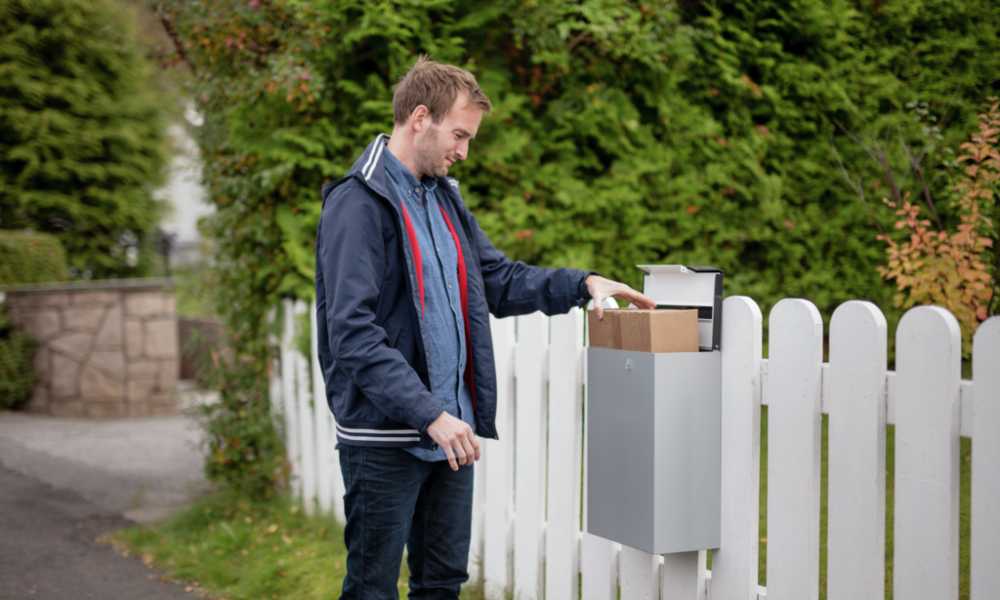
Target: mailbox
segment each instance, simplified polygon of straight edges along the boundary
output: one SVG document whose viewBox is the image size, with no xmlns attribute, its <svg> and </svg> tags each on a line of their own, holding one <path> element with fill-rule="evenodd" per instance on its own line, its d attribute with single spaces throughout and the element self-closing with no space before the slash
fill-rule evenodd
<svg viewBox="0 0 1000 600">
<path fill-rule="evenodd" d="M 638 265 L 645 272 L 643 292 L 655 300 L 658 308 L 697 308 L 700 351 L 659 353 L 589 347 L 587 353 L 587 532 L 654 554 L 694 551 L 718 547 L 720 534 L 721 442 L 721 382 L 722 272 L 716 268 L 675 265 Z"/>
</svg>

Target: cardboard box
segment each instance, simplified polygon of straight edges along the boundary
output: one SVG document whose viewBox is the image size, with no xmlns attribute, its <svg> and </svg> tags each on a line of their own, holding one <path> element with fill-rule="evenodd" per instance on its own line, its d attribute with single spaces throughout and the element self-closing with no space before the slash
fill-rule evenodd
<svg viewBox="0 0 1000 600">
<path fill-rule="evenodd" d="M 618 313 L 623 311 L 616 309 L 604 309 L 603 320 L 598 320 L 596 311 L 592 310 L 588 311 L 589 345 L 593 347 L 600 347 L 617 349 L 621 349 L 620 319 Z"/>
<path fill-rule="evenodd" d="M 598 320 L 595 311 L 589 311 L 588 318 L 590 342 L 591 346 L 643 352 L 699 352 L 697 309 L 659 309 L 651 310 L 629 309 L 605 309 L 603 320 Z"/>
</svg>

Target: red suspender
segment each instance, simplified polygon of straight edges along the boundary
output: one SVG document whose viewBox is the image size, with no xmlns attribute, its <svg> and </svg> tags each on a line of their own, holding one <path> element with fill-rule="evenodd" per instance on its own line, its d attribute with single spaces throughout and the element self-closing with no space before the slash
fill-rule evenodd
<svg viewBox="0 0 1000 600">
<path fill-rule="evenodd" d="M 443 206 L 439 204 L 439 208 L 453 238 L 457 253 L 458 278 L 465 330 L 465 337 L 467 352 L 467 359 L 464 377 L 469 390 L 474 412 L 476 409 L 477 401 L 473 360 L 473 353 L 471 339 L 471 330 L 468 312 L 468 297 L 467 270 L 459 238 L 455 229 Z"/>
<path fill-rule="evenodd" d="M 476 409 L 477 401 L 471 339 L 471 329 L 468 311 L 468 292 L 466 264 L 458 235 L 444 207 L 439 204 L 439 208 L 451 234 L 456 248 L 458 277 L 464 323 L 467 358 L 464 379 L 469 390 L 474 412 Z M 425 306 L 424 284 L 421 252 L 414 228 L 409 213 L 404 204 L 400 203 L 402 214 L 410 247 L 413 255 L 422 317 Z"/>
<path fill-rule="evenodd" d="M 421 253 L 414 227 L 407 209 L 403 203 L 400 203 L 408 239 L 414 259 L 416 276 L 421 309 L 421 318 L 423 315 L 425 302 L 424 285 Z"/>
</svg>

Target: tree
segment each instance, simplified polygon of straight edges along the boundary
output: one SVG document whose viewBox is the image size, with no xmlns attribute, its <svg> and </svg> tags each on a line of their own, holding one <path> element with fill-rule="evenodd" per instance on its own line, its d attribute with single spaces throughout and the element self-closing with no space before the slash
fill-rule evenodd
<svg viewBox="0 0 1000 600">
<path fill-rule="evenodd" d="M 3 0 L 0 4 L 0 228 L 28 228 L 55 234 L 65 246 L 73 273 L 83 277 L 129 276 L 144 273 L 153 254 L 147 249 L 161 210 L 151 193 L 160 181 L 165 158 L 164 122 L 161 103 L 149 85 L 151 70 L 137 42 L 130 13 L 109 0 Z"/>
</svg>

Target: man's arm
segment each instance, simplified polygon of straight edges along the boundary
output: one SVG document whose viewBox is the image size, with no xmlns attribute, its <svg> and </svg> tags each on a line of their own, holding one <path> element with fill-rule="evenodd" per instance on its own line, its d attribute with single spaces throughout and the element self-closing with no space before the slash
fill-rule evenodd
<svg viewBox="0 0 1000 600">
<path fill-rule="evenodd" d="M 322 272 L 326 303 L 326 317 L 331 355 L 343 367 L 373 405 L 394 421 L 405 423 L 422 432 L 442 413 L 418 375 L 398 350 L 389 346 L 386 330 L 375 322 L 375 313 L 385 268 L 385 252 L 377 206 L 352 180 L 336 188 L 325 202 L 318 230 L 318 268 Z"/>
<path fill-rule="evenodd" d="M 549 315 L 564 313 L 576 306 L 582 306 L 589 298 L 584 281 L 589 272 L 565 268 L 556 269 L 529 265 L 521 261 L 512 261 L 494 246 L 471 213 L 462 205 L 465 218 L 469 225 L 471 241 L 477 248 L 481 273 L 484 281 L 487 301 L 491 313 L 498 317 L 526 314 L 539 310 Z"/>
<path fill-rule="evenodd" d="M 480 265 L 486 289 L 487 300 L 491 313 L 498 317 L 529 313 L 538 310 L 550 315 L 564 313 L 576 306 L 581 306 L 593 297 L 599 318 L 603 318 L 603 300 L 608 297 L 616 297 L 630 301 L 640 308 L 655 308 L 654 301 L 625 284 L 604 278 L 595 273 L 571 269 L 554 269 L 528 265 L 520 261 L 512 261 L 494 246 L 471 213 L 463 207 L 466 218 L 472 230 L 473 242 L 477 246 L 480 257 Z"/>
</svg>

